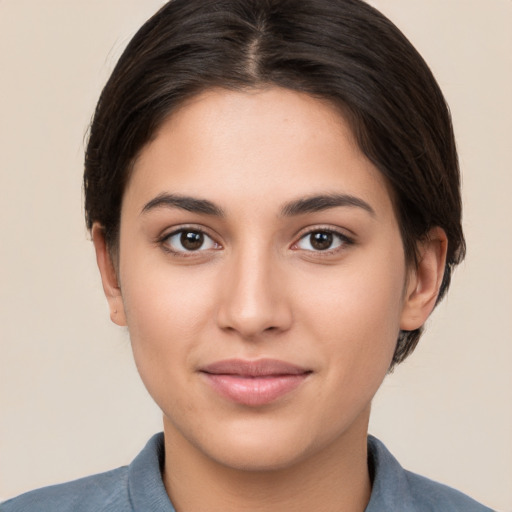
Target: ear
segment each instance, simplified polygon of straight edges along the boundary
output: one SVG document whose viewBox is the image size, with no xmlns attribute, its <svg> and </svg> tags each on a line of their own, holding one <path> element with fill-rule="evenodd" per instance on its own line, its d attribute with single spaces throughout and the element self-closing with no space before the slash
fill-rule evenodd
<svg viewBox="0 0 512 512">
<path fill-rule="evenodd" d="M 127 326 L 126 318 L 122 296 L 117 274 L 111 255 L 106 243 L 103 227 L 99 223 L 94 223 L 92 229 L 92 238 L 96 254 L 96 258 L 100 273 L 104 292 L 108 302 L 110 313 L 110 317 L 113 322 L 120 326 Z"/>
<path fill-rule="evenodd" d="M 426 238 L 419 243 L 418 249 L 419 257 L 418 265 L 409 272 L 400 325 L 401 330 L 411 331 L 421 327 L 434 309 L 444 274 L 448 242 L 446 234 L 442 228 L 436 227 L 430 230 Z"/>
</svg>

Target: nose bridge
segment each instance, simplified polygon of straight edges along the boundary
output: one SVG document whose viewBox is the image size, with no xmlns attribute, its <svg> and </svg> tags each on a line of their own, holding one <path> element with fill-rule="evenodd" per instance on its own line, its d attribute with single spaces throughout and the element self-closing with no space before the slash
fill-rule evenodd
<svg viewBox="0 0 512 512">
<path fill-rule="evenodd" d="M 219 309 L 219 326 L 225 329 L 237 331 L 241 336 L 251 338 L 265 332 L 287 330 L 291 321 L 291 314 L 290 305 L 284 292 L 284 276 L 279 270 L 279 258 L 271 248 L 257 244 L 254 240 L 249 240 L 232 253 L 226 266 L 225 279 L 221 285 L 223 287 L 222 300 Z"/>
</svg>

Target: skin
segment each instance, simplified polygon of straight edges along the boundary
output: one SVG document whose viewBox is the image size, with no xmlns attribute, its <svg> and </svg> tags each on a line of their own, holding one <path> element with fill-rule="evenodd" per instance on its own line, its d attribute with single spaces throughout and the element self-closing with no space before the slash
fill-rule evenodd
<svg viewBox="0 0 512 512">
<path fill-rule="evenodd" d="M 363 511 L 370 497 L 371 485 L 366 460 L 366 440 L 371 401 L 387 373 L 400 329 L 415 329 L 424 323 L 434 306 L 444 267 L 447 237 L 437 227 L 418 245 L 419 267 L 407 266 L 394 209 L 384 178 L 360 151 L 344 118 L 330 104 L 297 92 L 276 88 L 241 92 L 211 90 L 201 94 L 172 114 L 138 157 L 123 199 L 117 263 L 112 263 L 99 224 L 93 227 L 93 240 L 113 322 L 128 326 L 137 368 L 151 396 L 163 411 L 166 457 L 163 481 L 177 511 L 282 510 Z M 199 370 L 209 363 L 232 358 L 247 360 L 278 359 L 311 371 L 297 388 L 266 405 L 254 406 L 235 403 L 213 390 Z M 285 215 L 285 206 L 300 199 L 325 194 L 347 195 L 359 202 Z M 185 210 L 171 205 L 153 205 L 165 193 L 207 200 L 223 211 L 223 216 Z M 180 228 L 207 233 L 201 249 L 185 252 L 178 236 L 168 237 Z M 331 249 L 319 250 L 312 244 L 311 231 L 324 236 L 327 230 L 336 232 Z"/>
</svg>

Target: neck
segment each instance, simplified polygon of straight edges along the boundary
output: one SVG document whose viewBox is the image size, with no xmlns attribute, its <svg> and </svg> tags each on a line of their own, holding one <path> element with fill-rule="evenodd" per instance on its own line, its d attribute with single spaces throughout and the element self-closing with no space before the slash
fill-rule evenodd
<svg viewBox="0 0 512 512">
<path fill-rule="evenodd" d="M 261 471 L 251 471 L 228 467 L 210 458 L 185 440 L 172 426 L 165 422 L 165 456 L 164 484 L 177 512 L 208 512 L 255 511 L 262 512 L 280 510 L 331 512 L 363 512 L 370 498 L 371 486 L 367 462 L 367 421 L 364 429 L 357 428 L 347 433 L 312 456 L 305 456 L 283 468 Z"/>
</svg>

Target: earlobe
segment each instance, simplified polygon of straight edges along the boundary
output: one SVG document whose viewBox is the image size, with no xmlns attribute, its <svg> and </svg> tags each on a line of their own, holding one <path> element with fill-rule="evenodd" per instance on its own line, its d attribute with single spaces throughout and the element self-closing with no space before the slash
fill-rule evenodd
<svg viewBox="0 0 512 512">
<path fill-rule="evenodd" d="M 120 286 L 119 285 L 117 273 L 105 240 L 104 231 L 103 227 L 99 223 L 94 223 L 91 232 L 96 255 L 96 260 L 101 276 L 103 288 L 109 307 L 111 321 L 121 326 L 126 326 L 126 319 Z"/>
<path fill-rule="evenodd" d="M 405 294 L 400 326 L 401 330 L 409 331 L 417 329 L 423 325 L 434 308 L 439 292 L 444 274 L 448 241 L 446 234 L 442 228 L 436 227 L 430 230 L 426 238 L 420 242 L 418 249 L 419 254 L 417 267 L 411 270 L 409 277 Z"/>
</svg>

